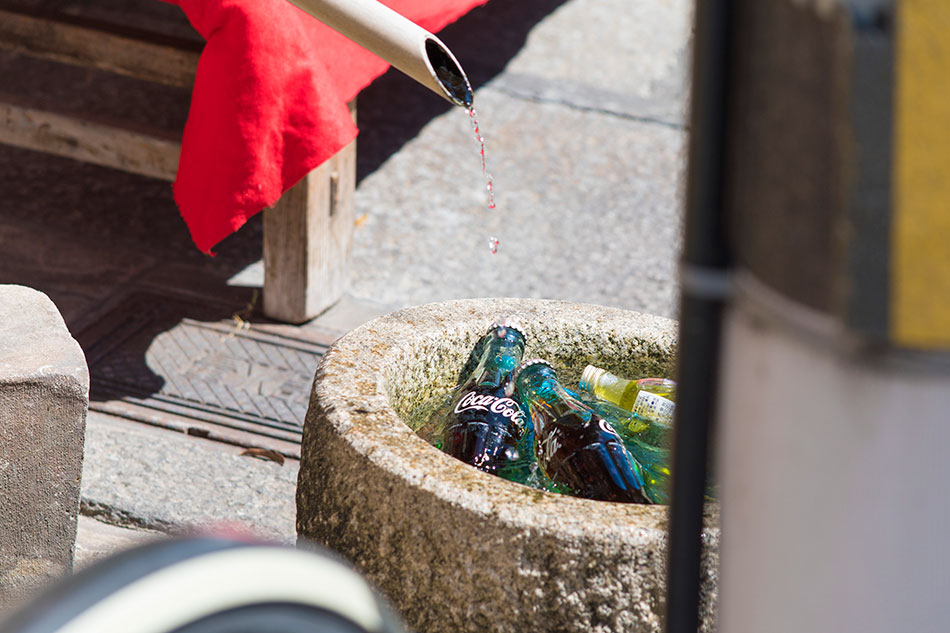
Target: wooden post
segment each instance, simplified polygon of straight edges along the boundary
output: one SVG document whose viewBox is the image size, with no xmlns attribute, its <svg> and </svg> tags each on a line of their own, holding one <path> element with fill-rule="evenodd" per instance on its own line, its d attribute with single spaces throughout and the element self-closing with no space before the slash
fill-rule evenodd
<svg viewBox="0 0 950 633">
<path fill-rule="evenodd" d="M 267 317 L 290 323 L 301 323 L 313 318 L 337 301 L 341 297 L 346 285 L 354 224 L 354 203 L 356 172 L 356 144 L 355 140 L 313 171 L 285 193 L 275 207 L 264 211 L 264 241 L 263 250 L 265 271 L 263 309 Z M 355 99 L 349 105 L 352 117 L 356 118 Z"/>
</svg>

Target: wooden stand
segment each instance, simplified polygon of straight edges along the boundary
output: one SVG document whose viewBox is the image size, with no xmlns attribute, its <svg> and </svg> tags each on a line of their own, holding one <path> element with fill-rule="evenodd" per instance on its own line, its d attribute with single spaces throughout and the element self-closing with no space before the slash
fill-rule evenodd
<svg viewBox="0 0 950 633">
<path fill-rule="evenodd" d="M 264 313 L 271 318 L 292 323 L 306 322 L 334 303 L 344 293 L 353 228 L 353 202 L 355 187 L 356 147 L 355 141 L 286 192 L 275 208 L 264 211 Z M 114 24 L 98 26 L 89 20 L 0 10 L 0 48 L 39 58 L 106 71 L 181 88 L 192 88 L 201 45 L 200 41 L 185 40 L 117 29 Z M 84 120 L 27 107 L 12 96 L 0 93 L 0 143 L 62 156 L 172 182 L 176 176 L 181 141 L 157 130 L 130 129 L 108 122 Z M 355 121 L 355 101 L 348 105 Z"/>
<path fill-rule="evenodd" d="M 309 320 L 337 301 L 346 287 L 354 223 L 354 200 L 356 173 L 356 143 L 355 139 L 325 163 L 312 171 L 300 182 L 285 193 L 275 208 L 264 210 L 264 264 L 265 274 L 263 304 L 265 314 L 275 319 L 292 323 L 299 323 Z M 355 122 L 355 100 L 348 105 Z"/>
</svg>

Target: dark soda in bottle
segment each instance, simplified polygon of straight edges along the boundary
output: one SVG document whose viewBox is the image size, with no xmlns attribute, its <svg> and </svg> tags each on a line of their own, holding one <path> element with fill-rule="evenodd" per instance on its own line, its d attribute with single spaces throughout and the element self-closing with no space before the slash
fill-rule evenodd
<svg viewBox="0 0 950 633">
<path fill-rule="evenodd" d="M 460 376 L 442 434 L 441 450 L 481 470 L 494 474 L 508 463 L 519 458 L 518 443 L 524 434 L 526 417 L 518 403 L 511 397 L 508 388 L 512 372 L 521 361 L 525 343 L 524 335 L 511 319 L 501 318 L 476 343 Z"/>
<path fill-rule="evenodd" d="M 669 491 L 671 483 L 670 465 L 670 450 L 672 442 L 672 427 L 652 419 L 646 419 L 612 403 L 581 392 L 579 397 L 604 419 L 618 433 L 631 456 L 640 467 L 644 482 L 644 494 L 652 503 L 665 504 L 669 503 Z"/>
<path fill-rule="evenodd" d="M 572 494 L 585 498 L 620 502 L 649 503 L 643 491 L 643 478 L 638 464 L 632 459 L 621 438 L 602 416 L 567 391 L 558 380 L 555 370 L 546 361 L 535 359 L 523 362 L 516 370 L 512 379 L 514 389 L 520 403 L 529 413 L 534 430 L 536 456 L 541 470 L 555 485 L 563 486 Z"/>
</svg>

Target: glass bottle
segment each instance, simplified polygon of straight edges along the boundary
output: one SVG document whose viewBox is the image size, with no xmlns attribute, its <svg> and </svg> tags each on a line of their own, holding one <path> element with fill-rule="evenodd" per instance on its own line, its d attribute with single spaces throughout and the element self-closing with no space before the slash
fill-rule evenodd
<svg viewBox="0 0 950 633">
<path fill-rule="evenodd" d="M 676 394 L 676 383 L 672 380 L 661 378 L 643 378 L 636 380 L 628 380 L 589 364 L 583 372 L 578 386 L 582 391 L 586 391 L 636 414 L 643 418 L 656 421 L 668 425 L 672 425 Z"/>
<path fill-rule="evenodd" d="M 673 441 L 673 426 L 654 420 L 646 419 L 613 403 L 596 397 L 585 391 L 580 391 L 577 396 L 605 419 L 619 434 L 631 456 L 640 466 L 644 481 L 644 492 L 651 501 L 658 504 L 668 504 L 671 485 L 671 452 Z M 705 492 L 707 499 L 713 499 L 717 497 L 716 487 L 713 479 L 710 475 Z"/>
<path fill-rule="evenodd" d="M 644 482 L 644 493 L 652 503 L 668 504 L 671 484 L 670 460 L 672 441 L 672 426 L 653 420 L 646 419 L 613 403 L 587 395 L 586 399 L 582 394 L 582 399 L 607 421 L 610 426 L 619 434 L 628 451 L 641 468 Z"/>
<path fill-rule="evenodd" d="M 476 343 L 464 367 L 453 395 L 441 436 L 441 450 L 481 470 L 494 474 L 508 462 L 519 458 L 518 443 L 525 431 L 526 416 L 517 402 L 511 398 L 508 389 L 512 371 L 521 362 L 526 338 L 511 318 L 500 318 Z"/>
<path fill-rule="evenodd" d="M 572 494 L 585 498 L 623 502 L 648 502 L 642 490 L 643 480 L 639 465 L 632 459 L 621 438 L 600 415 L 568 392 L 558 380 L 555 370 L 546 361 L 535 359 L 523 362 L 515 372 L 512 381 L 517 398 L 530 415 L 535 437 L 535 452 L 540 469 L 546 477 Z"/>
</svg>

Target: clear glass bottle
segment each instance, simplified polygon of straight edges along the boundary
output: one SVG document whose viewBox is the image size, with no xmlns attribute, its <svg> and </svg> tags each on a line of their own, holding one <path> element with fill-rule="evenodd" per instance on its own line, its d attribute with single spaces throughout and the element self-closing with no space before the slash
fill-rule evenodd
<svg viewBox="0 0 950 633">
<path fill-rule="evenodd" d="M 512 381 L 517 399 L 530 415 L 535 437 L 534 447 L 540 470 L 556 486 L 564 488 L 573 495 L 593 499 L 623 502 L 649 502 L 643 491 L 643 478 L 639 466 L 631 457 L 619 435 L 607 422 L 590 407 L 569 393 L 558 380 L 555 370 L 545 360 L 533 359 L 522 363 L 515 372 Z"/>
<path fill-rule="evenodd" d="M 676 394 L 676 381 L 662 378 L 643 378 L 635 380 L 628 380 L 589 364 L 583 372 L 578 386 L 582 391 L 586 391 L 636 414 L 645 419 L 654 420 L 667 425 L 672 425 Z"/>
<path fill-rule="evenodd" d="M 526 415 L 519 405 L 510 395 L 508 388 L 512 372 L 521 361 L 525 343 L 524 335 L 511 318 L 499 318 L 476 343 L 463 369 L 458 385 L 454 391 L 441 435 L 441 450 L 481 470 L 495 474 L 508 462 L 519 458 L 518 444 L 525 431 Z"/>
</svg>

